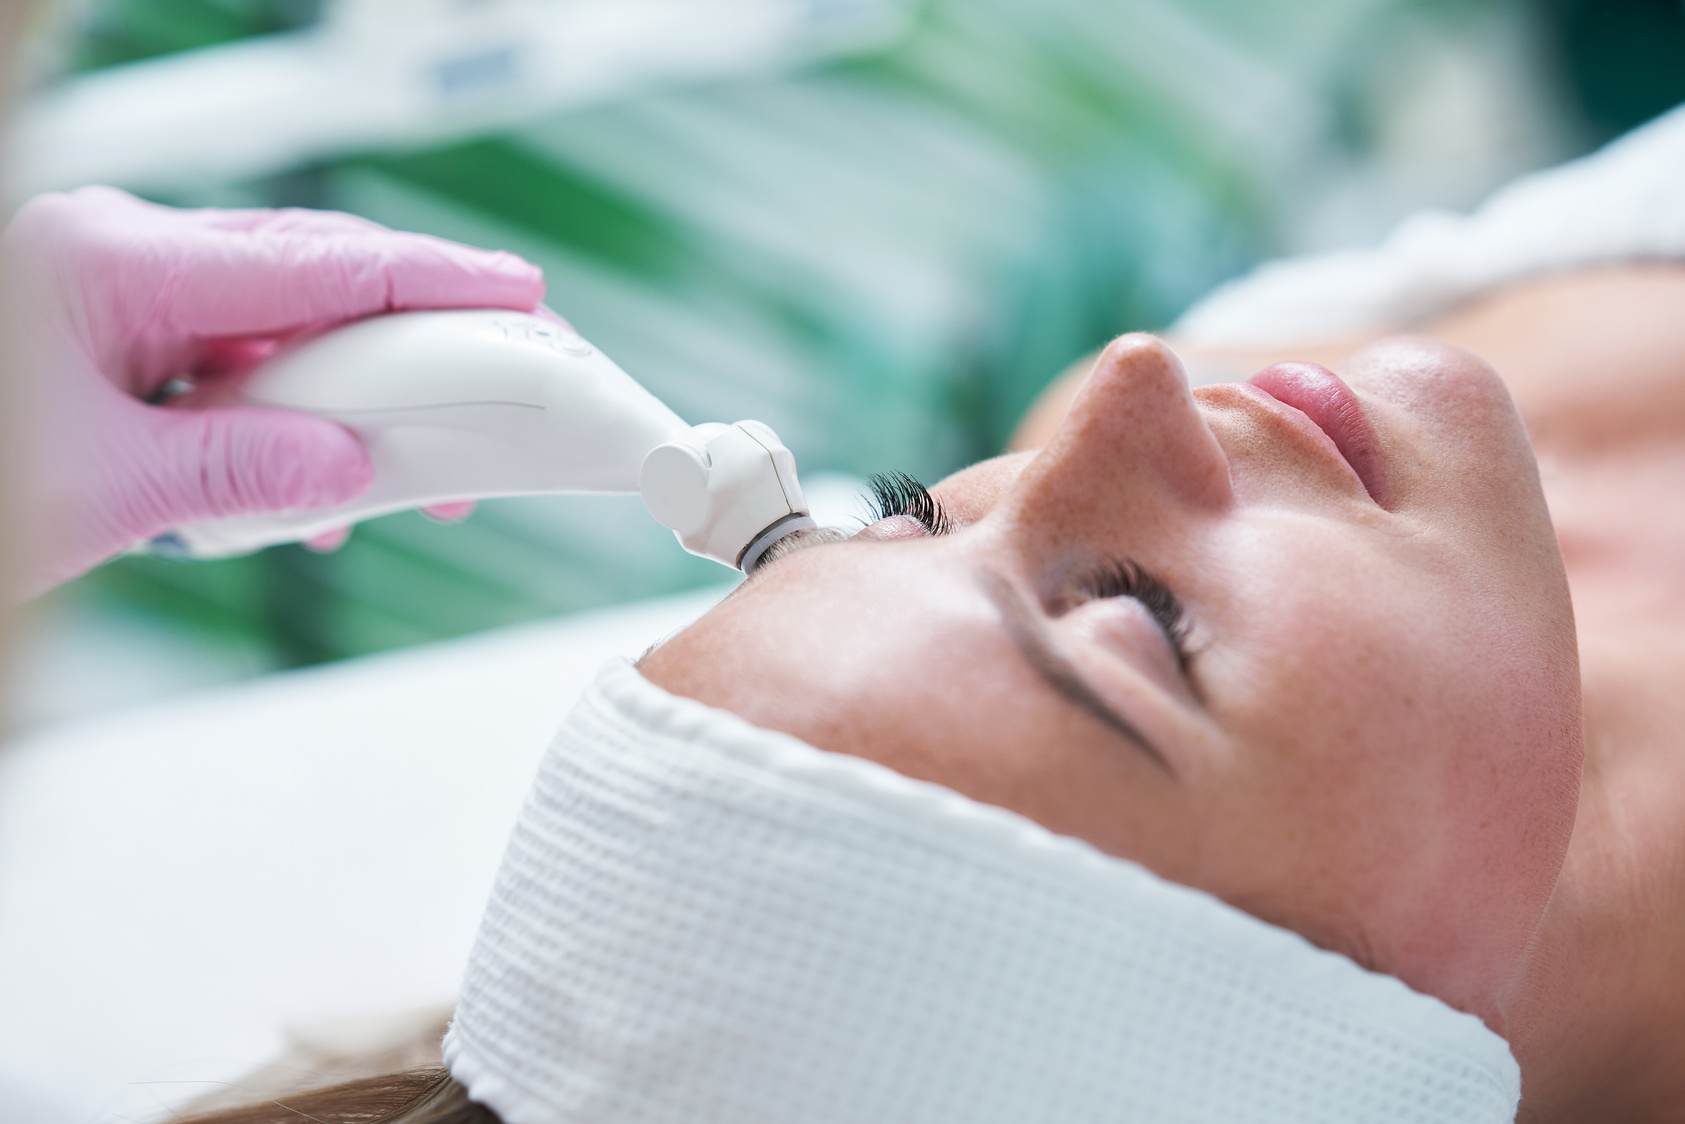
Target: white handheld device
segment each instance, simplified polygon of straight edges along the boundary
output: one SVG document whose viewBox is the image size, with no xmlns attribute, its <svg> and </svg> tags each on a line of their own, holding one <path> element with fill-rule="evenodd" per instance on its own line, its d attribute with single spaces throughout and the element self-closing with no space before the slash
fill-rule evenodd
<svg viewBox="0 0 1685 1124">
<path fill-rule="evenodd" d="M 496 309 L 391 313 L 340 327 L 263 363 L 241 387 L 242 404 L 309 412 L 345 425 L 365 443 L 374 468 L 374 481 L 364 494 L 340 507 L 197 522 L 179 527 L 159 545 L 198 557 L 220 557 L 304 539 L 381 514 L 440 503 L 537 493 L 641 493 L 650 512 L 690 551 L 750 573 L 775 541 L 811 525 L 792 456 L 768 426 L 752 421 L 691 427 L 596 349 L 565 326 L 538 316 Z"/>
</svg>

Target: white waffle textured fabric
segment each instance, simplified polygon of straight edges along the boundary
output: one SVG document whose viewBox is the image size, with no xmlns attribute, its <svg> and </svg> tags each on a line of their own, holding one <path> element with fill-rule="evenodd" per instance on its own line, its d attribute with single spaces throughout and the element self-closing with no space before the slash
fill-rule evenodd
<svg viewBox="0 0 1685 1124">
<path fill-rule="evenodd" d="M 1208 347 L 1259 348 L 1348 339 L 1401 326 L 1443 312 L 1494 287 L 1534 275 L 1610 263 L 1685 260 L 1685 109 L 1683 105 L 1582 159 L 1520 179 L 1500 190 L 1471 215 L 1429 210 L 1409 218 L 1379 247 L 1270 262 L 1246 277 L 1221 287 L 1191 308 L 1171 330 L 1180 337 Z"/>
<path fill-rule="evenodd" d="M 1476 1019 L 1215 900 L 1004 811 L 861 760 L 825 752 L 658 689 L 620 660 L 604 669 L 551 746 L 510 843 L 470 963 L 444 1056 L 453 1074 L 509 1124 L 1080 1124 L 1104 1122 L 1491 1124 L 1514 1119 L 1520 1073 L 1505 1043 Z"/>
</svg>

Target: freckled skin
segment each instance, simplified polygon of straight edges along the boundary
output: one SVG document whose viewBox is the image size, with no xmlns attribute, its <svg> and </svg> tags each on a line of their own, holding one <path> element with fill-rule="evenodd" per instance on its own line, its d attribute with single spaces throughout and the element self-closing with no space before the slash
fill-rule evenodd
<svg viewBox="0 0 1685 1124">
<path fill-rule="evenodd" d="M 833 751 L 856 754 L 1024 814 L 1359 958 L 1506 1030 L 1572 826 L 1582 750 L 1578 662 L 1566 581 L 1526 435 L 1500 380 L 1476 357 L 1436 341 L 1398 338 L 1359 352 L 1344 372 L 1375 429 L 1389 488 L 1384 509 L 1305 416 L 1231 385 L 1187 391 L 1177 358 L 1153 337 L 1127 336 L 1109 346 L 1044 448 L 994 459 L 950 477 L 934 490 L 961 529 L 940 539 L 908 534 L 902 520 L 783 559 L 644 663 L 651 681 Z M 1009 581 L 1096 691 L 1170 759 L 1170 774 L 1036 676 L 1013 646 L 976 575 L 983 570 Z M 1132 604 L 1071 603 L 1061 595 L 1073 576 L 1111 557 L 1133 559 L 1168 583 L 1189 609 L 1197 697 L 1177 687 L 1164 640 L 1124 618 Z"/>
</svg>

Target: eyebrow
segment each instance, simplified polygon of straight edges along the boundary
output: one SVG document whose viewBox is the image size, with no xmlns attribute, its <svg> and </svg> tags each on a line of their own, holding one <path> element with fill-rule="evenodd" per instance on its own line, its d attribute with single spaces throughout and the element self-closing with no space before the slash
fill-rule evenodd
<svg viewBox="0 0 1685 1124">
<path fill-rule="evenodd" d="M 1008 637 L 1032 669 L 1054 690 L 1133 744 L 1158 766 L 1174 778 L 1175 772 L 1168 759 L 1127 719 L 1110 706 L 1093 688 L 1065 655 L 1061 653 L 1045 629 L 1013 587 L 999 574 L 983 569 L 976 577 L 984 593 L 1000 612 Z"/>
</svg>

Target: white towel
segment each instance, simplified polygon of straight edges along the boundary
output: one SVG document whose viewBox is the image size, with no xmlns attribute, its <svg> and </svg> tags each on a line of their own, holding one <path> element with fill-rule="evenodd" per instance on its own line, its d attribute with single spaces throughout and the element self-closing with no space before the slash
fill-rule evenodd
<svg viewBox="0 0 1685 1124">
<path fill-rule="evenodd" d="M 453 1074 L 509 1124 L 1084 1124 L 1109 1121 L 1316 1124 L 1510 1122 L 1519 1100 L 1519 1071 L 1505 1043 L 1478 1020 L 1213 899 L 1011 814 L 859 759 L 825 752 L 656 688 L 620 660 L 607 667 L 570 716 L 549 751 L 510 844 L 473 953 L 445 1054 Z"/>
<path fill-rule="evenodd" d="M 1619 262 L 1685 259 L 1685 106 L 1681 106 L 1588 157 L 1514 181 L 1468 216 L 1429 210 L 1407 220 L 1379 247 L 1276 261 L 1220 288 L 1191 308 L 1172 329 L 1177 336 L 1207 347 L 1249 349 L 1343 340 L 1407 324 L 1445 311 L 1496 286 L 1538 274 Z"/>
</svg>

